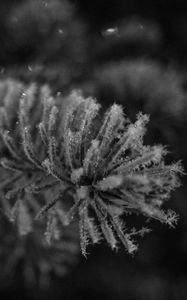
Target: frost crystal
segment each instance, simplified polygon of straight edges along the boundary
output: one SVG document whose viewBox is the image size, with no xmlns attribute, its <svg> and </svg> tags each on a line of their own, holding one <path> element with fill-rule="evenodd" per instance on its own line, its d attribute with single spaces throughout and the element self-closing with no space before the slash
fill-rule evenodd
<svg viewBox="0 0 187 300">
<path fill-rule="evenodd" d="M 59 238 L 59 227 L 57 229 L 58 219 L 64 227 L 77 219 L 79 223 L 80 243 L 82 253 L 86 256 L 88 243 L 98 243 L 103 237 L 112 249 L 116 249 L 120 240 L 128 252 L 132 253 L 138 248 L 133 239 L 137 234 L 142 235 L 149 231 L 145 228 L 129 230 L 125 223 L 126 215 L 132 213 L 141 214 L 150 219 L 155 219 L 172 226 L 177 222 L 175 212 L 163 210 L 161 206 L 179 184 L 178 175 L 183 173 L 180 162 L 169 165 L 165 164 L 164 157 L 167 152 L 163 146 L 143 146 L 143 137 L 145 133 L 145 127 L 150 117 L 139 112 L 135 124 L 133 125 L 125 115 L 121 106 L 115 104 L 110 107 L 104 115 L 99 114 L 100 106 L 93 98 L 84 99 L 80 92 L 75 91 L 65 98 L 59 97 L 52 97 L 47 86 L 39 88 L 33 84 L 25 88 L 21 88 L 21 95 L 17 92 L 16 102 L 10 91 L 1 101 L 1 132 L 4 148 L 0 166 L 4 169 L 1 181 L 1 193 L 5 195 L 1 200 L 1 207 L 9 217 L 15 209 L 19 210 L 19 227 L 22 235 L 31 230 L 31 216 L 35 215 L 38 220 L 47 216 L 47 227 L 45 236 L 48 243 Z M 17 107 L 19 111 L 17 123 L 15 113 Z M 11 103 L 11 97 L 15 101 Z"/>
</svg>

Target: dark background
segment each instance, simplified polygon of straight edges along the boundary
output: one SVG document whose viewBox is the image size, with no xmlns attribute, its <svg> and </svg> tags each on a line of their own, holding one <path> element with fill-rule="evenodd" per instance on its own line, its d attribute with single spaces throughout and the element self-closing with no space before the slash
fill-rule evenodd
<svg viewBox="0 0 187 300">
<path fill-rule="evenodd" d="M 8 0 L 0 2 L 0 75 L 2 79 L 12 77 L 27 82 L 35 81 L 49 83 L 54 90 L 66 93 L 74 87 L 83 89 L 83 93 L 96 96 L 103 105 L 107 106 L 114 101 L 123 104 L 128 115 L 133 119 L 140 109 L 152 115 L 145 142 L 166 144 L 172 153 L 167 160 L 176 160 L 181 159 L 187 173 L 187 98 L 186 89 L 187 79 L 186 75 L 187 65 L 187 10 L 185 6 L 185 1 L 175 0 L 142 0 L 97 0 L 93 1 L 83 0 L 61 1 L 53 1 L 57 8 L 53 17 L 49 12 L 44 13 L 44 18 L 41 17 L 35 0 L 30 1 L 22 0 Z M 139 242 L 139 249 L 133 258 L 122 249 L 117 253 L 112 252 L 106 245 L 90 247 L 87 259 L 80 257 L 79 263 L 66 278 L 51 278 L 51 285 L 47 291 L 28 291 L 19 277 L 15 280 L 8 287 L 0 289 L 0 296 L 4 299 L 9 298 L 42 299 L 74 299 L 143 300 L 187 300 L 187 292 L 187 180 L 184 175 L 181 187 L 173 193 L 171 199 L 166 206 L 171 208 L 179 214 L 179 222 L 175 229 L 170 229 L 164 225 L 152 222 L 150 226 L 154 231 Z M 128 73 L 124 75 L 117 69 L 121 65 L 135 64 L 134 71 L 142 60 L 145 65 L 141 74 L 148 80 L 148 84 L 143 87 L 136 82 L 133 76 Z M 62 41 L 55 33 L 57 29 L 61 35 L 61 28 L 65 34 Z M 109 85 L 115 70 L 115 86 Z M 117 82 L 124 82 L 124 87 L 128 79 L 130 83 L 125 89 Z M 30 2 L 36 3 L 36 11 L 32 8 L 32 14 Z M 108 80 L 106 74 L 112 64 L 112 69 Z M 147 74 L 146 65 L 152 66 Z M 157 91 L 161 85 L 161 96 Z M 176 96 L 172 88 L 174 84 L 176 92 Z M 152 105 L 149 101 L 150 94 L 152 98 Z M 134 93 L 134 84 L 138 86 Z M 59 10 L 58 22 L 55 21 L 57 16 Z M 151 83 L 152 92 L 148 90 Z M 142 89 L 146 90 L 140 97 Z M 113 27 L 112 31 L 106 30 Z"/>
</svg>

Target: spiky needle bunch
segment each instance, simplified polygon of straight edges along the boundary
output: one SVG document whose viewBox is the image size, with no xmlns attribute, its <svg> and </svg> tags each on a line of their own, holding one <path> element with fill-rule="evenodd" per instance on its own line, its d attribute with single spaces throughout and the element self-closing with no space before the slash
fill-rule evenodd
<svg viewBox="0 0 187 300">
<path fill-rule="evenodd" d="M 130 213 L 142 214 L 148 218 L 155 219 L 172 226 L 176 221 L 176 216 L 174 212 L 161 209 L 162 204 L 169 196 L 171 191 L 179 185 L 178 175 L 183 172 L 180 163 L 168 165 L 164 164 L 165 148 L 161 146 L 143 146 L 143 137 L 145 133 L 145 127 L 149 118 L 141 113 L 137 114 L 137 120 L 133 125 L 125 115 L 121 106 L 114 104 L 103 114 L 99 114 L 100 106 L 93 98 L 84 99 L 80 92 L 73 92 L 65 98 L 51 96 L 49 88 L 45 86 L 40 88 L 33 84 L 23 89 L 14 104 L 7 95 L 1 102 L 1 135 L 8 151 L 1 160 L 1 165 L 4 170 L 4 177 L 1 181 L 1 189 L 5 194 L 1 204 L 7 215 L 15 220 L 20 213 L 24 231 L 30 231 L 27 220 L 29 216 L 37 214 L 36 219 L 47 217 L 47 229 L 45 234 L 50 241 L 56 238 L 57 219 L 67 226 L 75 219 L 79 220 L 80 243 L 83 255 L 86 255 L 87 246 L 89 242 L 98 243 L 103 237 L 113 249 L 117 248 L 117 238 L 121 241 L 129 253 L 133 253 L 137 248 L 136 244 L 132 237 L 138 234 L 142 235 L 149 230 L 143 227 L 140 231 L 133 229 L 129 231 L 124 222 L 125 216 Z M 18 109 L 17 122 L 15 118 L 17 108 Z"/>
</svg>

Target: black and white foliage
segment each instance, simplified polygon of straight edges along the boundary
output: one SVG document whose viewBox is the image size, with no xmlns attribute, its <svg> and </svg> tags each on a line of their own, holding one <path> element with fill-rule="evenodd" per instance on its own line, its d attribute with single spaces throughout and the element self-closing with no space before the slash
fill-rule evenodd
<svg viewBox="0 0 187 300">
<path fill-rule="evenodd" d="M 136 121 L 133 125 L 123 111 L 122 105 L 113 104 L 104 114 L 98 102 L 91 98 L 84 99 L 79 91 L 75 91 L 66 97 L 58 96 L 52 97 L 48 86 L 38 87 L 34 84 L 23 86 L 13 81 L 3 82 L 4 93 L 0 100 L 1 106 L 1 133 L 3 145 L 1 151 L 1 180 L 0 184 L 1 196 L 1 208 L 12 222 L 16 224 L 20 234 L 25 235 L 33 229 L 33 222 L 40 222 L 43 218 L 47 220 L 45 236 L 47 241 L 51 243 L 59 237 L 58 232 L 75 220 L 79 221 L 80 243 L 83 255 L 87 254 L 86 250 L 89 243 L 97 243 L 104 238 L 113 250 L 118 247 L 118 241 L 122 242 L 128 252 L 132 253 L 138 248 L 133 238 L 138 234 L 142 235 L 150 230 L 143 226 L 141 230 L 129 229 L 125 222 L 126 215 L 134 213 L 143 215 L 149 219 L 156 219 L 171 226 L 175 225 L 177 217 L 173 211 L 163 209 L 162 205 L 169 197 L 172 190 L 179 186 L 179 175 L 184 172 L 179 162 L 168 165 L 163 161 L 167 151 L 162 145 L 148 146 L 143 144 L 143 138 L 146 131 L 145 127 L 149 119 L 147 115 L 139 113 Z M 62 224 L 59 228 L 59 219 Z"/>
</svg>

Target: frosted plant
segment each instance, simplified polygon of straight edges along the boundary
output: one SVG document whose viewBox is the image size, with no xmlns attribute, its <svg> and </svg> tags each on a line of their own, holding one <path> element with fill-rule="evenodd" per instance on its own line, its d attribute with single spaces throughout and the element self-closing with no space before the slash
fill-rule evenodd
<svg viewBox="0 0 187 300">
<path fill-rule="evenodd" d="M 143 138 L 149 117 L 141 113 L 137 114 L 137 121 L 133 125 L 125 115 L 121 106 L 114 104 L 103 114 L 100 105 L 92 98 L 83 98 L 80 92 L 75 91 L 65 98 L 57 97 L 52 97 L 48 87 L 44 86 L 40 88 L 33 84 L 25 88 L 20 97 L 12 104 L 10 97 L 4 97 L 1 101 L 1 132 L 3 141 L 7 149 L 1 159 L 1 165 L 4 170 L 0 188 L 6 196 L 1 199 L 2 210 L 17 224 L 18 229 L 30 232 L 30 224 L 27 220 L 36 214 L 37 221 L 47 218 L 47 227 L 45 235 L 48 241 L 56 240 L 56 231 L 61 230 L 72 222 L 78 220 L 82 253 L 86 256 L 88 243 L 97 243 L 104 238 L 112 249 L 116 249 L 120 240 L 130 254 L 138 248 L 133 238 L 138 234 L 142 235 L 150 230 L 144 227 L 139 230 L 131 229 L 124 223 L 126 215 L 134 213 L 143 215 L 149 219 L 156 219 L 171 226 L 175 225 L 177 217 L 173 211 L 163 209 L 162 205 L 168 198 L 172 190 L 179 186 L 178 175 L 184 173 L 179 162 L 168 165 L 164 163 L 164 157 L 168 151 L 162 146 L 143 146 Z M 16 111 L 11 109 L 12 105 L 18 107 L 17 124 L 13 117 Z M 27 210 L 27 213 L 20 218 L 16 217 Z M 59 230 L 58 219 L 63 226 Z M 20 210 L 22 206 L 26 208 Z"/>
</svg>

